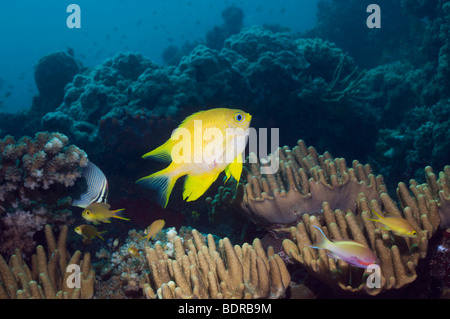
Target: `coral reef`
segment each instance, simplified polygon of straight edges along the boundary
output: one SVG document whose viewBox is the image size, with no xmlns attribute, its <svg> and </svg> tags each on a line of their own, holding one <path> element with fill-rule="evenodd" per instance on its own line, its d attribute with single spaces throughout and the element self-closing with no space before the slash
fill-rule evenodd
<svg viewBox="0 0 450 319">
<path fill-rule="evenodd" d="M 86 153 L 74 145 L 69 145 L 69 140 L 65 135 L 58 133 L 41 132 L 36 134 L 35 138 L 24 137 L 17 141 L 11 136 L 6 136 L 0 143 L 0 227 L 1 231 L 0 240 L 0 252 L 11 254 L 15 248 L 19 248 L 25 253 L 30 252 L 34 247 L 33 235 L 37 231 L 41 230 L 45 224 L 60 225 L 68 223 L 71 216 L 69 208 L 72 199 L 68 196 L 68 187 L 72 187 L 81 174 L 82 167 L 86 166 L 88 162 Z"/>
<path fill-rule="evenodd" d="M 366 293 L 370 295 L 376 295 L 385 290 L 400 288 L 414 281 L 417 277 L 416 268 L 420 259 L 426 258 L 428 241 L 438 228 L 440 219 L 437 210 L 437 202 L 430 202 L 430 207 L 423 201 L 410 195 L 407 189 L 403 186 L 401 199 L 403 209 L 402 213 L 387 195 L 382 196 L 382 206 L 375 200 L 370 201 L 362 194 L 358 197 L 356 213 L 349 210 L 331 209 L 327 202 L 323 202 L 323 219 L 306 214 L 302 216 L 303 221 L 290 229 L 293 240 L 285 239 L 283 243 L 284 249 L 289 255 L 306 267 L 308 271 L 335 289 L 344 291 Z M 377 282 L 369 277 L 374 273 L 373 269 L 364 271 L 350 266 L 344 261 L 340 260 L 336 261 L 328 256 L 324 251 L 317 251 L 307 245 L 313 245 L 313 225 L 319 226 L 334 240 L 354 240 L 370 248 L 376 255 L 379 261 L 380 274 Z M 383 211 L 383 206 L 385 212 L 405 217 L 418 230 L 418 236 L 412 239 L 392 236 L 386 231 L 376 227 L 374 222 L 367 220 L 371 215 L 370 210 Z M 368 284 L 369 280 L 373 285 Z"/>
<path fill-rule="evenodd" d="M 320 148 L 324 148 L 347 157 L 360 158 L 372 151 L 377 138 L 376 122 L 378 109 L 374 111 L 363 101 L 367 94 L 359 80 L 366 74 L 360 71 L 351 56 L 330 42 L 319 39 L 295 39 L 289 33 L 277 32 L 258 26 L 252 26 L 224 39 L 222 48 L 216 50 L 202 44 L 198 45 L 182 58 L 176 66 L 159 66 L 136 52 L 120 53 L 99 65 L 79 72 L 65 88 L 64 98 L 60 106 L 44 115 L 35 123 L 31 114 L 17 115 L 17 119 L 29 124 L 24 128 L 14 127 L 0 119 L 0 124 L 6 133 L 19 136 L 38 130 L 57 130 L 67 135 L 71 141 L 88 152 L 93 162 L 97 162 L 106 149 L 102 142 L 105 135 L 115 141 L 120 141 L 113 125 L 106 125 L 101 119 L 129 123 L 131 130 L 136 131 L 142 127 L 141 115 L 145 118 L 155 117 L 163 120 L 169 118 L 177 122 L 197 110 L 214 106 L 240 106 L 248 112 L 262 115 L 254 118 L 254 127 L 286 127 L 279 136 L 288 143 L 295 143 L 294 136 L 301 136 Z M 147 143 L 162 143 L 164 138 L 157 129 L 149 126 L 153 138 L 148 139 Z M 364 135 L 364 142 L 347 143 L 345 135 Z M 323 130 L 323 135 L 332 134 L 337 138 L 331 142 L 312 133 L 317 129 Z M 286 120 L 286 115 L 305 119 L 302 126 Z M 352 123 L 335 127 L 337 122 Z M 116 143 L 113 147 L 119 149 L 125 146 Z M 149 149 L 153 145 L 146 145 L 143 149 Z M 131 119 L 137 119 L 136 127 Z M 283 111 L 273 112 L 274 108 Z"/>
<path fill-rule="evenodd" d="M 375 176 L 372 172 L 370 166 L 354 161 L 351 168 L 347 168 L 344 158 L 333 159 L 329 152 L 319 156 L 313 147 L 307 147 L 301 139 L 292 150 L 287 147 L 280 148 L 265 161 L 257 159 L 255 154 L 251 154 L 246 161 L 248 169 L 241 184 L 222 188 L 214 200 L 209 197 L 206 201 L 211 215 L 217 214 L 229 207 L 246 215 L 254 222 L 269 229 L 284 230 L 286 226 L 297 224 L 289 229 L 293 240 L 285 239 L 282 243 L 287 254 L 304 265 L 313 274 L 333 287 L 352 292 L 363 292 L 374 296 L 385 290 L 401 288 L 415 280 L 417 276 L 416 269 L 419 260 L 426 257 L 429 240 L 439 227 L 449 227 L 450 205 L 450 165 L 446 167 L 437 177 L 429 166 L 424 169 L 427 183 L 421 184 L 411 179 L 409 188 L 403 183 L 398 184 L 397 193 L 401 209 L 389 196 L 382 175 Z M 375 289 L 369 289 L 365 280 L 371 274 L 349 266 L 343 261 L 335 262 L 322 251 L 317 251 L 309 247 L 313 242 L 313 225 L 320 226 L 333 240 L 352 239 L 371 248 L 380 260 L 381 275 L 380 286 Z M 388 232 L 376 228 L 373 222 L 367 220 L 371 215 L 371 210 L 403 216 L 418 230 L 418 238 L 410 239 L 390 236 Z M 267 171 L 269 164 L 279 163 L 278 171 Z"/>
<path fill-rule="evenodd" d="M 246 161 L 246 171 L 243 175 L 242 185 L 238 185 L 236 193 L 232 196 L 229 191 L 223 191 L 222 199 L 218 197 L 214 206 L 220 207 L 221 203 L 229 203 L 234 207 L 240 206 L 241 210 L 255 223 L 268 227 L 275 228 L 291 224 L 301 219 L 302 213 L 317 214 L 321 213 L 323 202 L 328 202 L 333 209 L 354 209 L 357 195 L 362 192 L 370 199 L 376 199 L 385 189 L 381 176 L 375 177 L 371 172 L 370 165 L 363 165 L 354 160 L 351 168 L 347 168 L 345 160 L 341 158 L 333 159 L 329 151 L 320 156 L 314 147 L 307 147 L 302 139 L 292 150 L 286 146 L 279 148 L 274 154 L 268 157 L 271 161 L 262 161 L 252 152 Z M 276 172 L 270 169 L 270 163 L 280 166 Z M 262 173 L 262 168 L 269 169 L 267 172 Z M 216 208 L 212 207 L 211 211 Z"/>
<path fill-rule="evenodd" d="M 124 242 L 116 246 L 111 244 L 109 248 L 102 248 L 95 256 L 102 260 L 94 266 L 97 271 L 98 282 L 96 285 L 96 292 L 94 298 L 108 299 L 125 298 L 139 298 L 143 296 L 142 289 L 145 282 L 145 275 L 149 270 L 146 258 L 146 248 L 148 245 L 147 240 L 143 240 L 144 234 L 133 229 L 128 232 L 128 236 Z M 153 241 L 162 247 L 169 257 L 173 255 L 173 241 L 177 233 L 174 227 L 165 229 L 155 236 Z"/>
<path fill-rule="evenodd" d="M 50 226 L 46 224 L 45 231 L 47 243 L 47 252 L 41 244 L 36 247 L 36 252 L 31 259 L 31 267 L 25 263 L 20 249 L 16 249 L 15 254 L 11 256 L 8 264 L 0 254 L 0 299 L 90 299 L 94 293 L 94 289 L 95 273 L 92 268 L 90 253 L 86 253 L 82 256 L 81 252 L 77 251 L 70 257 L 66 247 L 66 243 L 68 231 L 68 226 L 62 227 L 58 238 L 56 241 Z M 76 270 L 72 269 L 74 266 L 79 267 L 79 279 L 71 277 L 72 273 L 77 276 Z M 77 280 L 79 280 L 79 287 L 77 287 Z"/>
<path fill-rule="evenodd" d="M 120 244 L 111 244 L 109 248 L 100 251 L 95 255 L 102 260 L 93 266 L 97 272 L 96 292 L 94 298 L 161 298 L 166 299 L 181 298 L 185 299 L 210 298 L 283 298 L 290 283 L 290 276 L 284 263 L 278 255 L 274 253 L 272 248 L 268 248 L 267 255 L 258 239 L 254 239 L 252 246 L 246 243 L 241 246 L 232 246 L 228 238 L 221 239 L 212 235 L 204 236 L 194 229 L 182 226 L 177 233 L 174 227 L 162 230 L 148 243 L 144 239 L 144 234 L 133 229 L 129 231 L 127 240 Z"/>
<path fill-rule="evenodd" d="M 65 85 L 72 81 L 75 75 L 81 71 L 81 66 L 79 62 L 74 59 L 71 55 L 65 52 L 55 52 L 42 57 L 41 57 L 35 66 L 34 75 L 35 80 L 40 96 L 34 100 L 32 111 L 42 114 L 52 111 L 63 101 Z"/>
<path fill-rule="evenodd" d="M 174 257 L 170 258 L 161 246 L 157 244 L 152 248 L 146 247 L 148 263 L 150 267 L 150 275 L 144 287 L 144 291 L 147 298 L 159 298 L 168 299 L 179 298 L 188 299 L 257 298 L 279 298 L 284 296 L 290 281 L 290 277 L 284 263 L 278 255 L 274 254 L 273 249 L 269 248 L 266 255 L 259 240 L 255 239 L 252 245 L 246 243 L 241 246 L 233 246 L 227 238 L 221 239 L 217 247 L 212 235 L 208 235 L 206 244 L 204 237 L 194 229 L 192 233 L 192 238 L 183 242 L 179 236 L 174 238 Z"/>
</svg>

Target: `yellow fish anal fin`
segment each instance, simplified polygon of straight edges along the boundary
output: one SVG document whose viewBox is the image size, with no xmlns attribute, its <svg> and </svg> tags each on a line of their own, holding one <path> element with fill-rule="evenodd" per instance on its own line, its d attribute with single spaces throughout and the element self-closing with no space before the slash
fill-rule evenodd
<svg viewBox="0 0 450 319">
<path fill-rule="evenodd" d="M 239 154 L 234 160 L 233 162 L 228 165 L 225 169 L 226 179 L 224 183 L 226 183 L 231 176 L 237 181 L 237 185 L 239 182 L 242 171 L 242 167 L 243 163 L 241 154 Z"/>
<path fill-rule="evenodd" d="M 157 191 L 158 191 L 159 195 L 159 201 L 161 205 L 165 208 L 167 206 L 169 198 L 176 181 L 181 175 L 173 175 L 173 169 L 170 164 L 169 167 L 143 178 L 139 179 L 137 182 Z"/>
<path fill-rule="evenodd" d="M 185 181 L 183 195 L 183 199 L 187 201 L 194 201 L 204 194 L 211 185 L 219 176 L 220 172 L 213 174 L 215 173 L 210 174 L 198 175 L 188 175 Z"/>
</svg>

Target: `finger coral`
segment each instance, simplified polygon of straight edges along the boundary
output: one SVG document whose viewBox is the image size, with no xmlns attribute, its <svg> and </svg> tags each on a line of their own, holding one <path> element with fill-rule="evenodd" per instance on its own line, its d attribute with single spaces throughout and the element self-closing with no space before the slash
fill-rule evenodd
<svg viewBox="0 0 450 319">
<path fill-rule="evenodd" d="M 25 254 L 35 248 L 32 236 L 46 224 L 66 224 L 71 214 L 68 209 L 70 202 L 70 197 L 68 197 L 67 188 L 74 185 L 75 181 L 81 176 L 82 167 L 86 166 L 88 162 L 86 153 L 74 145 L 69 145 L 68 137 L 59 133 L 40 132 L 36 134 L 35 138 L 24 137 L 17 141 L 11 136 L 6 136 L 0 143 L 0 227 L 1 231 L 0 238 L 0 251 L 6 253 L 12 253 L 15 248 L 21 248 Z"/>
<path fill-rule="evenodd" d="M 399 189 L 403 210 L 398 209 L 390 197 L 385 192 L 382 197 L 382 206 L 375 199 L 371 201 L 361 193 L 358 199 L 356 213 L 349 210 L 344 211 L 339 209 L 332 210 L 327 202 L 323 202 L 323 217 L 313 216 L 306 214 L 302 215 L 302 221 L 290 229 L 293 241 L 286 238 L 283 242 L 283 246 L 287 254 L 305 266 L 308 271 L 335 289 L 351 292 L 360 292 L 375 296 L 385 290 L 400 288 L 414 281 L 417 277 L 416 268 L 420 259 L 425 258 L 427 253 L 428 241 L 437 229 L 440 221 L 436 202 L 425 203 L 424 197 L 414 198 L 404 185 Z M 375 269 L 364 270 L 352 267 L 344 261 L 331 258 L 322 250 L 318 251 L 308 246 L 314 244 L 313 225 L 320 227 L 333 240 L 354 240 L 370 248 L 378 258 L 380 273 L 373 275 L 378 277 L 371 277 Z M 388 231 L 377 228 L 374 222 L 367 219 L 371 218 L 370 210 L 383 211 L 383 206 L 385 212 L 406 218 L 418 232 L 417 238 L 404 238 L 397 236 L 392 236 Z"/>
<path fill-rule="evenodd" d="M 42 245 L 37 245 L 36 252 L 31 259 L 31 267 L 23 260 L 21 250 L 17 249 L 10 259 L 8 264 L 0 254 L 0 299 L 88 299 L 93 296 L 94 290 L 95 273 L 92 267 L 89 253 L 85 253 L 83 257 L 81 252 L 77 251 L 70 257 L 66 248 L 66 242 L 68 230 L 67 226 L 62 227 L 58 240 L 55 240 L 51 227 L 46 224 L 45 231 L 47 243 L 47 252 Z M 77 280 L 80 285 L 77 287 Z M 78 273 L 75 269 L 79 269 Z M 75 277 L 79 274 L 79 278 Z"/>
<path fill-rule="evenodd" d="M 217 247 L 212 235 L 207 235 L 207 243 L 201 234 L 194 229 L 192 233 L 192 238 L 184 242 L 178 235 L 174 239 L 174 258 L 169 257 L 162 247 L 158 243 L 152 248 L 146 248 L 148 262 L 150 269 L 150 275 L 144 287 L 144 292 L 147 298 L 154 298 L 171 299 L 175 298 L 192 299 L 267 298 L 278 298 L 283 297 L 290 282 L 290 276 L 284 263 L 278 255 L 273 253 L 273 249 L 269 247 L 267 255 L 263 249 L 259 240 L 255 239 L 252 245 L 246 243 L 241 246 L 237 245 L 233 247 L 228 238 L 221 239 Z"/>
<path fill-rule="evenodd" d="M 417 278 L 416 268 L 419 260 L 426 257 L 429 240 L 439 227 L 448 227 L 450 212 L 449 165 L 437 176 L 430 167 L 425 167 L 425 172 L 427 183 L 421 184 L 411 179 L 409 188 L 402 182 L 398 184 L 397 192 L 399 205 L 389 196 L 382 175 L 375 176 L 369 165 L 363 165 L 354 160 L 351 168 L 347 168 L 344 158 L 335 159 L 327 152 L 320 156 L 313 147 L 307 147 L 301 139 L 292 150 L 287 147 L 280 148 L 266 160 L 257 159 L 253 153 L 247 160 L 248 171 L 244 176 L 243 183 L 233 187 L 222 187 L 215 199 L 207 199 L 210 215 L 216 213 L 227 206 L 244 213 L 255 223 L 270 229 L 282 229 L 291 225 L 290 232 L 292 239 L 284 239 L 283 246 L 287 254 L 302 264 L 313 274 L 334 288 L 352 292 L 363 292 L 374 295 L 386 290 L 403 287 Z M 372 249 L 380 261 L 380 284 L 375 289 L 365 284 L 371 272 L 357 269 L 340 260 L 336 262 L 323 251 L 318 251 L 308 246 L 314 243 L 313 226 L 321 227 L 331 240 L 354 240 Z M 368 218 L 372 218 L 371 210 L 402 216 L 412 224 L 418 233 L 417 238 L 403 238 L 380 229 Z M 269 164 L 279 168 L 268 173 Z"/>
</svg>

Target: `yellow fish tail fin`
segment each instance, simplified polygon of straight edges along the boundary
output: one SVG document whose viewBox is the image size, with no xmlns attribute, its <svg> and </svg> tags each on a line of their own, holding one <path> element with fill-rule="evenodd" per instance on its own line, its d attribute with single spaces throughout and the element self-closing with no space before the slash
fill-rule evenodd
<svg viewBox="0 0 450 319">
<path fill-rule="evenodd" d="M 115 218 L 120 219 L 128 221 L 131 219 L 120 216 L 116 215 L 115 215 L 111 217 Z"/>
<path fill-rule="evenodd" d="M 138 180 L 137 183 L 140 183 L 147 187 L 158 191 L 159 195 L 159 202 L 164 209 L 167 206 L 169 198 L 175 183 L 179 176 L 171 174 L 171 171 L 169 170 L 170 166 L 169 167 L 160 171 Z"/>
<path fill-rule="evenodd" d="M 215 174 L 195 175 L 191 175 L 187 177 L 185 181 L 183 195 L 183 199 L 187 201 L 195 201 L 206 192 L 211 185 L 218 177 L 220 172 Z"/>
<path fill-rule="evenodd" d="M 103 239 L 102 234 L 106 233 L 108 231 L 102 231 L 97 234 L 97 235 L 100 239 L 104 241 L 104 237 Z"/>
<path fill-rule="evenodd" d="M 310 247 L 318 249 L 326 249 L 328 244 L 331 243 L 323 232 L 322 229 L 317 226 L 314 225 L 314 227 L 319 231 L 314 233 L 316 233 L 316 244 L 315 242 L 314 246 L 308 246 Z"/>
<path fill-rule="evenodd" d="M 112 211 L 110 212 L 115 214 L 124 210 L 126 209 L 118 209 L 116 210 L 110 210 Z"/>
<path fill-rule="evenodd" d="M 126 209 L 116 209 L 118 210 L 114 210 L 110 212 L 114 214 L 114 215 L 110 217 L 115 218 L 129 221 L 130 219 L 117 215 L 117 213 L 118 213 L 122 211 Z"/>
<path fill-rule="evenodd" d="M 142 158 L 152 157 L 163 162 L 169 162 L 172 160 L 171 155 L 173 141 L 170 139 L 162 145 L 151 151 L 143 155 Z"/>
</svg>

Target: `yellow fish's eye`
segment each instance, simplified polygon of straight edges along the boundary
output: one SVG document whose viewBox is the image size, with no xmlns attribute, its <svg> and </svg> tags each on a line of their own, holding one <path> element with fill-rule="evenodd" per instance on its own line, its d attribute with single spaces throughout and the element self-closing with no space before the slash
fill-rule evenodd
<svg viewBox="0 0 450 319">
<path fill-rule="evenodd" d="M 235 112 L 234 119 L 237 122 L 242 122 L 245 118 L 245 117 L 241 112 L 237 112 L 236 114 Z"/>
<path fill-rule="evenodd" d="M 86 210 L 86 214 L 89 215 L 90 215 L 90 211 L 88 210 Z"/>
</svg>

